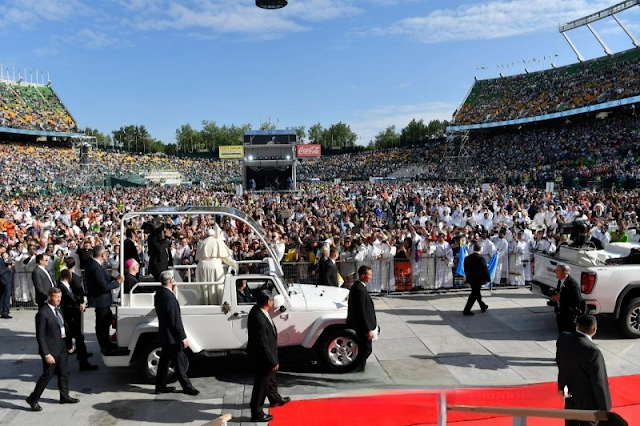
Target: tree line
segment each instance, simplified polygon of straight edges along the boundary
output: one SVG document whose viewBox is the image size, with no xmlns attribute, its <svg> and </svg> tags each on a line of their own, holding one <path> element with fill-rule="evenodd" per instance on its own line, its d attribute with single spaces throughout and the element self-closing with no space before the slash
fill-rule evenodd
<svg viewBox="0 0 640 426">
<path fill-rule="evenodd" d="M 151 136 L 144 125 L 131 125 L 123 126 L 109 134 L 105 134 L 96 129 L 86 127 L 84 135 L 96 137 L 97 148 L 116 149 L 123 151 L 139 153 L 153 153 L 160 152 L 171 155 L 214 152 L 221 146 L 242 144 L 245 131 L 253 129 L 250 123 L 239 125 L 219 125 L 214 121 L 202 120 L 200 129 L 195 129 L 189 124 L 182 125 L 176 131 L 175 143 L 165 144 Z M 444 134 L 449 123 L 445 120 L 433 120 L 426 124 L 423 120 L 414 119 L 398 132 L 395 125 L 387 127 L 368 142 L 366 149 L 375 150 L 423 144 L 431 140 L 441 138 Z M 295 126 L 288 128 L 295 131 L 298 141 L 305 143 L 317 143 L 322 145 L 323 149 L 335 150 L 355 148 L 358 136 L 347 124 L 339 122 L 325 128 L 320 122 L 313 125 L 307 130 L 305 126 Z M 276 130 L 276 125 L 266 121 L 260 125 L 259 130 Z"/>
</svg>

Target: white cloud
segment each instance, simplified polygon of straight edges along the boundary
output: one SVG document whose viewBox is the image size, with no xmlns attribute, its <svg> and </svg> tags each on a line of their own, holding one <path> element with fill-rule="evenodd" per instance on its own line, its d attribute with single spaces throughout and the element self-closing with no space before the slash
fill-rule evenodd
<svg viewBox="0 0 640 426">
<path fill-rule="evenodd" d="M 0 7 L 0 29 L 13 27 L 28 28 L 37 28 L 40 22 L 45 21 L 64 21 L 72 17 L 79 16 L 83 16 L 91 13 L 91 9 L 78 0 L 49 0 L 45 1 L 33 0 L 5 0 Z"/>
<path fill-rule="evenodd" d="M 422 119 L 426 125 L 431 121 L 436 119 L 441 120 L 450 120 L 453 113 L 457 106 L 453 104 L 444 102 L 431 102 L 412 105 L 390 105 L 380 108 L 375 108 L 367 110 L 354 112 L 354 118 L 349 121 L 351 130 L 359 136 L 357 144 L 367 145 L 369 141 L 374 139 L 377 134 L 392 125 L 396 125 L 396 131 L 400 132 L 402 128 L 406 127 L 410 121 L 414 119 L 418 120 Z"/>
<path fill-rule="evenodd" d="M 454 9 L 440 9 L 432 11 L 428 15 L 403 19 L 385 27 L 379 27 L 368 31 L 363 35 L 397 35 L 409 37 L 424 43 L 434 43 L 467 40 L 490 39 L 529 34 L 539 31 L 554 31 L 559 24 L 579 18 L 612 5 L 610 0 L 589 1 L 585 0 L 564 0 L 560 1 L 538 0 L 513 0 L 509 1 L 492 1 L 460 6 Z"/>
</svg>

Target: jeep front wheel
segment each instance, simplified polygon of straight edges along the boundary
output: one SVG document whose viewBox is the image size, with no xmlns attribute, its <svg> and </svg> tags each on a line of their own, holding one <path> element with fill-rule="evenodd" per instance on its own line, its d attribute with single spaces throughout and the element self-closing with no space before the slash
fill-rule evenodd
<svg viewBox="0 0 640 426">
<path fill-rule="evenodd" d="M 640 338 L 640 298 L 634 298 L 627 303 L 622 311 L 618 320 L 622 332 L 627 336 L 633 338 Z"/>
<path fill-rule="evenodd" d="M 322 358 L 326 366 L 332 371 L 340 373 L 347 372 L 354 368 L 359 351 L 356 335 L 352 330 L 342 329 L 329 333 L 325 338 L 321 347 L 322 353 Z"/>
<path fill-rule="evenodd" d="M 146 347 L 144 351 L 140 354 L 139 365 L 140 370 L 143 376 L 149 383 L 154 384 L 156 383 L 156 379 L 158 367 L 162 350 L 158 343 L 154 342 Z M 169 361 L 169 366 L 166 381 L 166 383 L 172 383 L 176 381 L 177 377 L 175 373 L 175 369 Z M 187 371 L 189 367 L 189 359 L 184 353 Z"/>
</svg>

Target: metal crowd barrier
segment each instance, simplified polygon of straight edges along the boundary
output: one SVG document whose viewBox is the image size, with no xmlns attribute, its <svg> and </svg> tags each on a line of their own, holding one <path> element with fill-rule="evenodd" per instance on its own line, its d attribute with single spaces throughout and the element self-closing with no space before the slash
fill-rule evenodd
<svg viewBox="0 0 640 426">
<path fill-rule="evenodd" d="M 435 256 L 423 253 L 416 259 L 399 259 L 389 258 L 369 259 L 362 261 L 351 259 L 337 261 L 339 273 L 343 280 L 343 286 L 348 288 L 357 278 L 357 269 L 363 264 L 371 267 L 373 271 L 373 278 L 366 288 L 372 293 L 387 294 L 419 291 L 434 292 L 463 289 L 467 287 L 463 277 L 455 274 L 457 263 L 456 259 L 452 264 L 443 261 Z M 529 277 L 526 271 L 530 265 L 529 259 L 524 259 L 519 255 L 507 254 L 502 260 L 501 276 L 493 281 L 491 288 L 519 286 L 526 285 Z M 36 309 L 35 293 L 31 279 L 31 272 L 24 271 L 14 272 L 14 284 L 12 294 L 12 308 L 23 308 Z M 308 262 L 281 262 L 286 281 L 307 284 L 316 284 L 318 280 L 318 269 L 316 264 Z M 189 282 L 193 281 L 195 265 L 181 266 L 174 267 L 181 270 L 183 281 Z M 255 270 L 261 261 L 240 261 L 239 264 L 250 263 Z M 78 271 L 83 276 L 83 270 Z M 108 274 L 112 270 L 107 269 Z M 261 272 L 257 270 L 250 272 Z"/>
<path fill-rule="evenodd" d="M 371 293 L 395 293 L 425 291 L 442 291 L 468 288 L 463 277 L 455 274 L 457 261 L 450 263 L 428 254 L 422 254 L 416 259 L 404 259 L 384 258 L 359 261 L 352 259 L 342 260 L 337 262 L 339 272 L 344 282 L 344 286 L 349 287 L 357 277 L 357 269 L 363 264 L 371 267 L 373 271 L 373 280 L 366 286 Z M 522 286 L 526 285 L 529 277 L 525 269 L 529 267 L 530 263 L 528 259 L 522 259 L 520 255 L 508 254 L 501 259 L 500 277 L 494 277 L 491 288 Z M 307 262 L 283 262 L 282 266 L 286 281 L 307 284 L 316 284 L 318 280 L 318 274 L 317 265 Z"/>
</svg>

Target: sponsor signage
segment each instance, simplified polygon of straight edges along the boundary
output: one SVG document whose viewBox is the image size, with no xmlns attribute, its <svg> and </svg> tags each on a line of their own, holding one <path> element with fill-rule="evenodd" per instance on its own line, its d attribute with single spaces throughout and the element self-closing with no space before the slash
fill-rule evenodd
<svg viewBox="0 0 640 426">
<path fill-rule="evenodd" d="M 312 158 L 321 156 L 321 144 L 301 144 L 296 146 L 296 151 L 297 157 L 301 157 Z"/>
<path fill-rule="evenodd" d="M 244 158 L 244 146 L 240 145 L 234 145 L 230 146 L 219 146 L 219 159 L 240 159 Z"/>
</svg>

